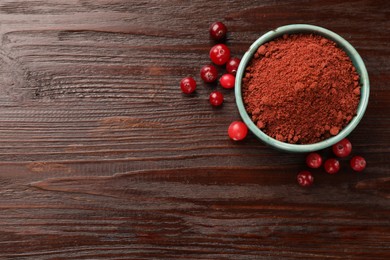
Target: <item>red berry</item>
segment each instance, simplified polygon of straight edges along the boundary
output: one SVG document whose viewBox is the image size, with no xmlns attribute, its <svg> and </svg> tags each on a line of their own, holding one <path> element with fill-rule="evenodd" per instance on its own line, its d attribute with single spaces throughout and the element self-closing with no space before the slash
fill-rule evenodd
<svg viewBox="0 0 390 260">
<path fill-rule="evenodd" d="M 225 74 L 221 76 L 220 80 L 219 80 L 222 87 L 228 89 L 234 88 L 235 84 L 235 77 L 231 74 Z"/>
<path fill-rule="evenodd" d="M 319 168 L 321 166 L 322 162 L 322 157 L 317 153 L 313 153 L 315 152 L 308 154 L 306 158 L 306 163 L 308 167 L 313 168 Z"/>
<path fill-rule="evenodd" d="M 211 104 L 211 105 L 215 106 L 219 106 L 223 103 L 224 99 L 223 94 L 221 92 L 217 91 L 214 91 L 210 93 L 209 100 Z"/>
<path fill-rule="evenodd" d="M 348 156 L 351 153 L 352 149 L 352 145 L 350 141 L 346 138 L 344 138 L 344 139 L 333 145 L 332 149 L 334 154 L 339 157 L 344 157 Z"/>
<path fill-rule="evenodd" d="M 333 158 L 326 160 L 324 164 L 325 171 L 330 174 L 334 174 L 338 172 L 340 168 L 340 165 L 338 160 Z"/>
<path fill-rule="evenodd" d="M 225 38 L 227 33 L 227 27 L 221 22 L 215 22 L 211 24 L 209 30 L 210 36 L 214 39 L 218 41 L 219 40 L 221 40 Z"/>
<path fill-rule="evenodd" d="M 224 44 L 218 44 L 214 46 L 211 49 L 209 54 L 212 61 L 214 63 L 218 65 L 222 65 L 224 64 L 229 60 L 230 56 L 230 51 L 228 47 Z"/>
<path fill-rule="evenodd" d="M 196 81 L 191 77 L 186 77 L 181 80 L 180 85 L 182 92 L 186 94 L 190 94 L 195 91 L 196 87 Z"/>
<path fill-rule="evenodd" d="M 227 72 L 235 76 L 239 65 L 241 60 L 238 58 L 234 57 L 234 58 L 229 59 L 227 63 L 226 64 L 226 68 Z"/>
<path fill-rule="evenodd" d="M 307 187 L 312 185 L 314 181 L 314 178 L 311 172 L 307 171 L 300 171 L 297 176 L 297 180 L 300 186 Z"/>
<path fill-rule="evenodd" d="M 235 121 L 231 123 L 228 129 L 228 134 L 231 139 L 236 141 L 243 140 L 246 136 L 248 132 L 248 128 L 247 127 L 243 122 L 239 121 Z"/>
<path fill-rule="evenodd" d="M 215 66 L 211 65 L 206 65 L 201 68 L 200 75 L 203 81 L 207 83 L 210 83 L 215 81 L 218 77 L 218 72 Z"/>
<path fill-rule="evenodd" d="M 366 165 L 366 161 L 363 157 L 359 156 L 355 156 L 351 159 L 350 164 L 353 170 L 358 171 L 363 171 L 365 169 Z"/>
</svg>

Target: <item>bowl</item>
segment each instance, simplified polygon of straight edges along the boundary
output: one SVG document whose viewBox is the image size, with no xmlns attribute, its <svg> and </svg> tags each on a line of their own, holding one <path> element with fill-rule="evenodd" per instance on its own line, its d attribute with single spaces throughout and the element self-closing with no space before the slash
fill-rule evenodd
<svg viewBox="0 0 390 260">
<path fill-rule="evenodd" d="M 369 78 L 366 68 L 362 59 L 354 47 L 339 35 L 327 29 L 317 26 L 305 24 L 293 24 L 280 27 L 266 33 L 256 40 L 242 58 L 236 74 L 235 93 L 236 102 L 241 118 L 255 136 L 271 147 L 288 152 L 310 152 L 324 149 L 338 142 L 350 134 L 356 127 L 361 120 L 365 112 L 368 103 L 369 95 Z M 251 119 L 245 108 L 242 96 L 242 79 L 244 76 L 246 68 L 259 47 L 268 42 L 285 34 L 296 34 L 299 33 L 310 33 L 319 35 L 331 40 L 349 56 L 359 75 L 361 88 L 360 99 L 356 115 L 352 119 L 338 134 L 320 142 L 309 144 L 292 144 L 279 141 L 269 136 L 258 128 Z"/>
</svg>

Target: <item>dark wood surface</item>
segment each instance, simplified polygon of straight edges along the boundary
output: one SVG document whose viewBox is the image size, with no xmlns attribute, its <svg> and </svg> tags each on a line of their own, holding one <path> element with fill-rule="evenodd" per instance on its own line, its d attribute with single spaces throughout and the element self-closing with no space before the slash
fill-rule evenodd
<svg viewBox="0 0 390 260">
<path fill-rule="evenodd" d="M 51 0 L 0 1 L 0 259 L 390 259 L 390 10 L 388 1 L 215 1 L 199 0 L 195 1 Z M 229 141 L 226 132 L 231 121 L 239 119 L 232 91 L 224 91 L 226 101 L 221 109 L 212 109 L 207 101 L 210 91 L 221 86 L 206 86 L 199 81 L 197 93 L 190 97 L 182 95 L 179 89 L 179 81 L 183 76 L 194 75 L 198 80 L 200 67 L 209 62 L 208 51 L 213 44 L 208 35 L 208 24 L 218 20 L 225 22 L 230 31 L 227 42 L 235 56 L 241 57 L 252 42 L 265 32 L 285 24 L 306 23 L 323 26 L 345 37 L 360 53 L 368 69 L 371 85 L 371 94 L 368 109 L 360 125 L 350 136 L 355 152 L 367 158 L 368 168 L 358 175 L 345 167 L 335 176 L 326 175 L 322 170 L 315 171 L 315 185 L 309 189 L 300 188 L 295 181 L 297 172 L 304 169 L 304 155 L 282 153 L 265 146 L 252 135 L 240 143 Z"/>
</svg>

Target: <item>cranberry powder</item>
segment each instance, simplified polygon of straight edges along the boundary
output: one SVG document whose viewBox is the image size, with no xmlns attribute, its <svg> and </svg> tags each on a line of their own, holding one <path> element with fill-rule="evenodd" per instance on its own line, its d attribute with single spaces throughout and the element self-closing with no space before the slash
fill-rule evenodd
<svg viewBox="0 0 390 260">
<path fill-rule="evenodd" d="M 242 92 L 245 108 L 255 124 L 268 135 L 280 141 L 301 144 L 308 144 L 317 142 L 338 134 L 351 120 L 356 114 L 360 96 L 359 76 L 350 59 L 344 51 L 337 47 L 334 42 L 318 35 L 308 34 L 293 34 L 284 36 L 260 46 L 246 69 L 242 82 Z"/>
</svg>

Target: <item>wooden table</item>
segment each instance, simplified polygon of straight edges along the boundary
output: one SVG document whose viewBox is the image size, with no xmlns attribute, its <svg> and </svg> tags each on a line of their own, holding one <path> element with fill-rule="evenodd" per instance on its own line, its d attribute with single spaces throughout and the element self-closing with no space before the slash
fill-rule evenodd
<svg viewBox="0 0 390 260">
<path fill-rule="evenodd" d="M 388 1 L 206 1 L 42 0 L 0 0 L 0 259 L 332 259 L 390 259 L 390 22 L 390 9 Z M 208 102 L 208 94 L 221 86 L 206 86 L 199 78 L 199 68 L 209 62 L 208 51 L 214 43 L 208 36 L 208 24 L 219 20 L 225 22 L 230 31 L 227 42 L 234 56 L 241 57 L 253 41 L 266 32 L 279 26 L 294 23 L 307 23 L 325 27 L 341 35 L 354 45 L 366 63 L 371 81 L 371 94 L 368 109 L 359 126 L 350 136 L 355 154 L 364 155 L 369 165 L 363 173 L 352 172 L 344 160 L 341 172 L 333 176 L 325 174 L 323 170 L 314 171 L 316 184 L 308 189 L 298 187 L 295 174 L 305 169 L 303 154 L 286 154 L 267 147 L 251 134 L 242 142 L 231 142 L 226 133 L 229 123 L 239 118 L 233 91 L 225 89 L 225 103 L 221 109 L 213 109 Z M 184 96 L 179 89 L 179 79 L 192 74 L 198 81 L 197 93 L 192 96 Z"/>
</svg>

